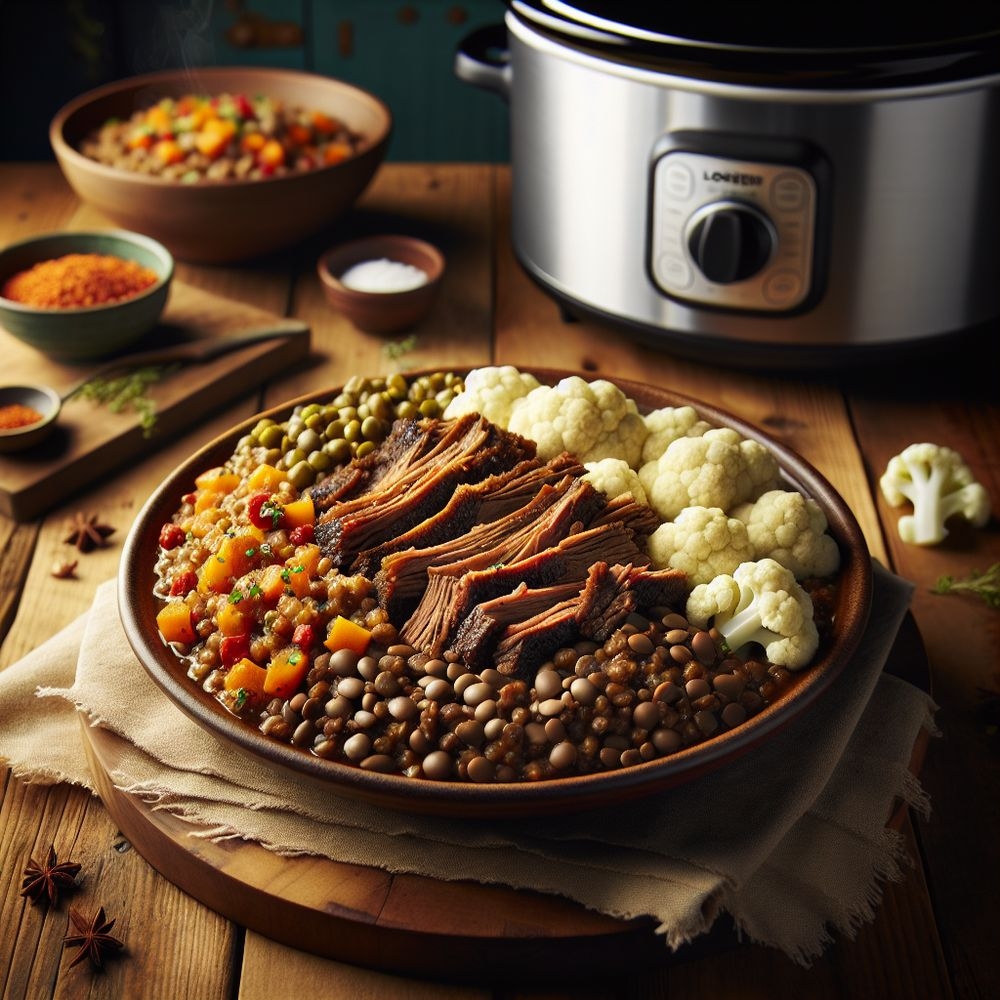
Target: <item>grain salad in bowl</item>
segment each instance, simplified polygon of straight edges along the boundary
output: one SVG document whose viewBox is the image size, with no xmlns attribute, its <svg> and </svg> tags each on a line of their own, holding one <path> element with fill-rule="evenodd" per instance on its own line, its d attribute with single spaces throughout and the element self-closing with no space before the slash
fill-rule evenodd
<svg viewBox="0 0 1000 1000">
<path fill-rule="evenodd" d="M 157 526 L 155 606 L 160 648 L 183 670 L 183 685 L 214 703 L 212 726 L 240 725 L 240 739 L 322 777 L 326 765 L 334 782 L 382 783 L 498 790 L 606 781 L 615 775 L 697 774 L 781 725 L 781 706 L 811 702 L 853 649 L 867 614 L 867 564 L 854 520 L 811 467 L 726 414 L 638 384 L 503 368 L 353 380 L 338 393 L 255 421 L 205 468 L 188 462 L 188 488 Z"/>
</svg>

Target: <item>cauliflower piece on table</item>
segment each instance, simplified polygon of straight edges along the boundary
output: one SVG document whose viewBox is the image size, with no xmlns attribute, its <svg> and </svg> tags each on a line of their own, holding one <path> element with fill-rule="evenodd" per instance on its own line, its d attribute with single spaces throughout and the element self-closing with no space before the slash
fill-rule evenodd
<svg viewBox="0 0 1000 1000">
<path fill-rule="evenodd" d="M 824 577 L 834 574 L 840 565 L 840 553 L 835 539 L 826 533 L 828 525 L 826 517 L 818 503 L 798 492 L 778 489 L 765 492 L 755 502 L 741 504 L 732 511 L 732 515 L 745 523 L 753 550 L 752 558 L 772 558 L 792 571 L 798 580 L 813 576 Z"/>
<path fill-rule="evenodd" d="M 975 527 L 982 527 L 990 519 L 991 507 L 987 491 L 974 477 L 971 470 L 958 452 L 948 447 L 928 442 L 911 444 L 899 454 L 891 458 L 880 480 L 880 488 L 889 506 L 898 507 L 909 501 L 913 506 L 913 513 L 900 518 L 897 531 L 904 542 L 920 545 L 936 545 L 949 534 L 945 524 L 952 517 L 962 517 Z"/>
<path fill-rule="evenodd" d="M 635 403 L 610 381 L 601 379 L 589 382 L 578 376 L 568 376 L 553 386 L 539 386 L 515 401 L 507 429 L 537 442 L 539 457 L 546 461 L 567 450 L 585 463 L 611 457 L 623 459 L 630 467 L 636 468 L 640 462 L 642 447 L 648 432 Z"/>
<path fill-rule="evenodd" d="M 582 478 L 590 482 L 593 487 L 602 492 L 610 499 L 628 493 L 639 503 L 648 504 L 645 492 L 637 473 L 621 458 L 606 458 L 599 461 L 583 463 L 587 471 Z"/>
<path fill-rule="evenodd" d="M 730 575 L 721 575 L 709 582 L 695 587 L 687 600 L 686 613 L 689 621 L 700 628 L 714 625 L 730 649 L 736 651 L 751 643 L 760 644 L 770 662 L 795 670 L 808 666 L 818 648 L 819 642 L 811 598 L 795 579 L 791 571 L 774 560 L 767 558 L 742 564 Z"/>
<path fill-rule="evenodd" d="M 683 437 L 698 437 L 711 428 L 709 423 L 699 418 L 697 411 L 691 406 L 672 407 L 668 406 L 649 412 L 644 418 L 648 434 L 643 446 L 641 460 L 643 464 L 657 459 L 674 440 Z"/>
<path fill-rule="evenodd" d="M 692 586 L 707 583 L 719 575 L 731 574 L 740 564 L 754 559 L 754 552 L 746 526 L 742 520 L 728 516 L 721 508 L 694 506 L 683 509 L 674 520 L 663 523 L 647 540 L 647 551 L 656 568 L 673 568 L 685 572 Z"/>
<path fill-rule="evenodd" d="M 541 384 L 534 375 L 520 371 L 512 365 L 483 367 L 472 370 L 465 379 L 464 390 L 453 398 L 442 415 L 448 420 L 472 413 L 479 413 L 494 424 L 506 429 L 510 419 L 511 410 L 515 401 L 525 396 Z"/>
<path fill-rule="evenodd" d="M 738 504 L 754 499 L 778 485 L 779 466 L 776 458 L 765 446 L 751 439 L 745 439 L 731 428 L 714 428 L 697 437 L 682 437 L 673 441 L 659 458 L 640 466 L 639 475 L 651 506 L 664 521 L 673 520 L 686 506 L 716 507 L 729 511 Z"/>
</svg>

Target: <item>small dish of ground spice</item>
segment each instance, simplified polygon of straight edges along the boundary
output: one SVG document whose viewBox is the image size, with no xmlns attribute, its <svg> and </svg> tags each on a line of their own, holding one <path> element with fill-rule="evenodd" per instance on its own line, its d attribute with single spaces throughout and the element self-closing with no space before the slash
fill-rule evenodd
<svg viewBox="0 0 1000 1000">
<path fill-rule="evenodd" d="M 162 245 L 143 235 L 122 231 L 74 233 L 50 233 L 8 246 L 0 252 L 0 325 L 11 334 L 49 357 L 62 361 L 78 361 L 109 357 L 132 345 L 156 325 L 165 307 L 174 270 L 173 258 Z"/>
<path fill-rule="evenodd" d="M 11 452 L 24 450 L 37 445 L 50 433 L 61 408 L 61 399 L 55 391 L 45 386 L 25 385 L 0 386 L 0 452 Z"/>
</svg>

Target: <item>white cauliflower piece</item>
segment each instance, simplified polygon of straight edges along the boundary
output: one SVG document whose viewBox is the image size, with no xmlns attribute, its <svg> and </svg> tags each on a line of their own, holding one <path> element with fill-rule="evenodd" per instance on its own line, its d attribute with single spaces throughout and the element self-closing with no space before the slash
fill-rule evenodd
<svg viewBox="0 0 1000 1000">
<path fill-rule="evenodd" d="M 534 375 L 522 372 L 512 365 L 500 366 L 488 366 L 472 370 L 464 381 L 464 390 L 455 396 L 445 410 L 443 415 L 445 419 L 452 419 L 472 413 L 480 413 L 488 420 L 503 428 L 507 428 L 513 403 L 541 384 Z"/>
<path fill-rule="evenodd" d="M 712 427 L 709 423 L 699 418 L 697 411 L 691 406 L 672 407 L 668 406 L 649 412 L 644 418 L 648 433 L 643 449 L 641 459 L 643 464 L 656 460 L 674 440 L 683 437 L 699 437 Z"/>
<path fill-rule="evenodd" d="M 686 612 L 690 624 L 704 628 L 713 625 L 729 649 L 737 651 L 751 643 L 760 644 L 770 662 L 795 670 L 808 666 L 820 644 L 814 619 L 812 601 L 789 569 L 770 558 L 740 564 L 731 576 L 723 575 L 693 589 L 687 601 Z"/>
<path fill-rule="evenodd" d="M 640 466 L 639 475 L 651 506 L 664 521 L 674 520 L 683 508 L 692 506 L 717 507 L 727 512 L 738 504 L 754 499 L 778 485 L 779 466 L 776 458 L 763 444 L 743 438 L 732 428 L 713 428 L 698 437 L 684 437 L 674 440 L 659 458 Z"/>
<path fill-rule="evenodd" d="M 583 463 L 587 471 L 582 478 L 590 482 L 593 487 L 602 492 L 610 499 L 628 493 L 637 502 L 648 505 L 646 495 L 637 473 L 621 458 L 606 458 L 599 461 Z"/>
<path fill-rule="evenodd" d="M 692 586 L 707 583 L 718 576 L 731 573 L 742 563 L 754 559 L 754 554 L 747 528 L 743 521 L 728 516 L 721 508 L 694 506 L 683 509 L 675 520 L 664 523 L 649 536 L 646 549 L 656 568 L 673 568 L 685 572 Z"/>
<path fill-rule="evenodd" d="M 818 502 L 798 492 L 777 489 L 765 492 L 755 502 L 742 504 L 732 511 L 733 516 L 745 522 L 753 552 L 752 558 L 772 558 L 792 571 L 798 581 L 813 576 L 825 577 L 834 574 L 840 565 L 840 553 L 836 541 L 827 532 L 828 522 Z"/>
<path fill-rule="evenodd" d="M 508 426 L 508 430 L 536 441 L 538 457 L 548 460 L 567 450 L 583 462 L 596 462 L 609 457 L 623 459 L 632 469 L 638 466 L 647 429 L 635 403 L 610 381 L 599 379 L 589 383 L 579 376 L 568 376 L 553 386 L 538 386 L 514 403 Z"/>
<path fill-rule="evenodd" d="M 963 519 L 976 528 L 984 526 L 991 516 L 991 502 L 985 487 L 975 479 L 972 471 L 958 452 L 948 447 L 929 442 L 913 443 L 890 460 L 880 480 L 880 488 L 889 506 L 898 507 L 909 501 L 914 511 L 900 518 L 897 526 L 900 537 L 905 543 L 921 545 L 937 545 L 949 534 L 945 523 L 954 518 Z"/>
</svg>

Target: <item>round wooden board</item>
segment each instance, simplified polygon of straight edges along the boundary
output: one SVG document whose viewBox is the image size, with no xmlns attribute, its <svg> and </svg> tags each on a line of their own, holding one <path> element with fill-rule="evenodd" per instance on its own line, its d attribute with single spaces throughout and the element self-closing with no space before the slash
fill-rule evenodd
<svg viewBox="0 0 1000 1000">
<path fill-rule="evenodd" d="M 700 939 L 674 954 L 656 933 L 654 920 L 623 921 L 589 910 L 567 898 L 464 881 L 447 882 L 410 874 L 397 874 L 317 857 L 283 857 L 247 841 L 192 838 L 190 824 L 116 788 L 110 778 L 127 743 L 111 731 L 83 724 L 84 743 L 99 796 L 122 832 L 155 869 L 191 896 L 235 922 L 289 946 L 337 960 L 404 975 L 479 982 L 574 980 L 609 974 L 608 956 L 613 954 L 615 967 L 649 968 L 739 946 L 726 918 Z M 907 616 L 885 670 L 928 689 L 927 659 L 913 619 Z M 919 773 L 927 741 L 921 736 L 914 749 L 910 770 Z M 894 825 L 902 821 L 902 808 L 889 821 Z"/>
</svg>

